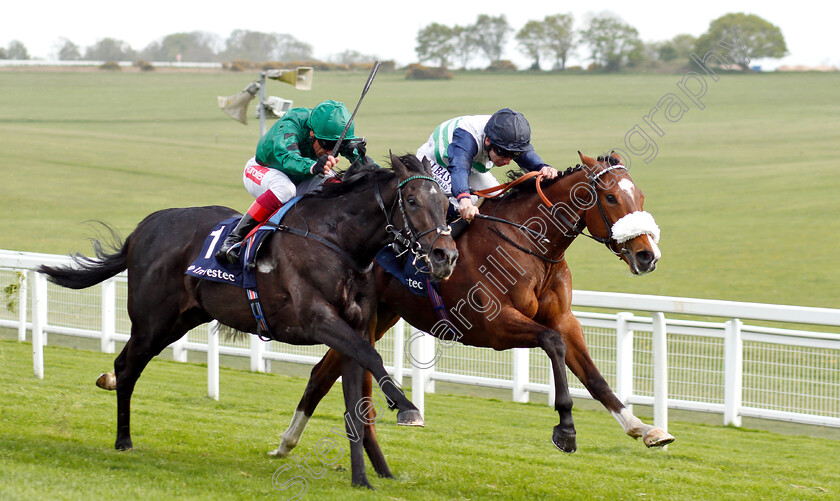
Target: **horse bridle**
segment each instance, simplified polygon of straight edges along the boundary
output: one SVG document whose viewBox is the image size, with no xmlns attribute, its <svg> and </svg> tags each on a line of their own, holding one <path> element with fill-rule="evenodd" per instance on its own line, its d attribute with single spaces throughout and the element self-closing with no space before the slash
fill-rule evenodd
<svg viewBox="0 0 840 501">
<path fill-rule="evenodd" d="M 620 257 L 621 253 L 616 251 L 613 247 L 612 242 L 614 241 L 612 225 L 610 224 L 600 199 L 597 194 L 596 184 L 599 178 L 605 174 L 618 169 L 622 169 L 626 170 L 625 166 L 621 164 L 612 165 L 588 178 L 589 183 L 595 198 L 598 209 L 604 223 L 607 233 L 607 237 L 598 237 L 591 234 L 591 229 L 589 234 L 583 232 L 583 225 L 579 221 L 580 229 L 575 228 L 578 234 L 585 236 L 605 245 L 611 252 Z M 585 223 L 585 217 L 580 220 Z"/>
<path fill-rule="evenodd" d="M 412 263 L 416 268 L 417 261 L 421 260 L 430 265 L 428 250 L 424 249 L 419 240 L 424 236 L 433 232 L 437 233 L 428 248 L 432 248 L 437 238 L 451 234 L 451 226 L 443 224 L 418 233 L 413 227 L 406 214 L 402 193 L 402 188 L 410 182 L 417 180 L 425 180 L 433 182 L 439 187 L 437 180 L 430 176 L 414 175 L 400 182 L 397 188 L 397 198 L 390 212 L 385 208 L 379 185 L 375 185 L 375 197 L 386 218 L 386 232 L 390 234 L 394 240 L 391 245 L 398 258 L 409 251 L 414 257 Z M 401 230 L 396 228 L 391 220 L 391 215 L 396 205 L 399 209 L 405 228 Z"/>
<path fill-rule="evenodd" d="M 627 169 L 624 165 L 619 164 L 610 166 L 591 176 L 587 176 L 594 197 L 607 232 L 607 237 L 600 237 L 584 232 L 585 224 L 585 213 L 590 207 L 585 208 L 583 216 L 577 222 L 573 223 L 565 218 L 562 214 L 556 214 L 571 231 L 562 233 L 564 237 L 575 238 L 579 235 L 585 236 L 605 245 L 613 254 L 620 257 L 621 253 L 613 249 L 612 242 L 614 241 L 612 229 L 600 199 L 597 195 L 596 183 L 600 177 L 609 172 L 619 169 Z M 547 258 L 518 244 L 499 231 L 494 229 L 497 234 L 522 251 L 552 263 L 557 263 L 563 260 L 563 256 L 557 260 Z M 527 231 L 544 241 L 548 240 L 546 236 L 522 225 L 499 218 L 484 217 L 499 222 L 503 222 Z M 554 206 L 538 188 L 542 201 L 549 207 Z M 537 176 L 537 187 L 542 176 Z"/>
</svg>

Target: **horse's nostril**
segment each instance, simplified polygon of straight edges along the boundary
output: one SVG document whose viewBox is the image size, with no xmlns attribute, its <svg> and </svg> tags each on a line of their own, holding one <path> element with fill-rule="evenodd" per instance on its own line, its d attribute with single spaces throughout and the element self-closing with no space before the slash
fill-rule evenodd
<svg viewBox="0 0 840 501">
<path fill-rule="evenodd" d="M 458 256 L 458 251 L 453 249 L 454 250 L 444 249 L 434 249 L 432 252 L 432 258 L 435 263 L 442 264 L 449 264 L 454 263 Z"/>
<path fill-rule="evenodd" d="M 654 255 L 652 252 L 645 250 L 646 251 L 641 251 L 636 254 L 636 259 L 638 264 L 643 268 L 649 268 L 654 261 Z"/>
<path fill-rule="evenodd" d="M 434 249 L 432 252 L 432 256 L 433 260 L 437 263 L 445 263 L 447 259 L 446 258 L 446 252 L 442 249 Z"/>
</svg>

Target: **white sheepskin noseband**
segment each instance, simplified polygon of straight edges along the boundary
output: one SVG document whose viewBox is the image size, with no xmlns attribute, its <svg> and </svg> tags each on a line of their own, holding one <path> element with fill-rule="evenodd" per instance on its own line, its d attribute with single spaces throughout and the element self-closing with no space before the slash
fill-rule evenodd
<svg viewBox="0 0 840 501">
<path fill-rule="evenodd" d="M 659 243 L 660 234 L 660 230 L 652 215 L 645 211 L 637 211 L 624 216 L 614 223 L 612 230 L 613 237 L 619 244 L 641 235 L 646 234 L 650 235 L 655 243 Z"/>
</svg>

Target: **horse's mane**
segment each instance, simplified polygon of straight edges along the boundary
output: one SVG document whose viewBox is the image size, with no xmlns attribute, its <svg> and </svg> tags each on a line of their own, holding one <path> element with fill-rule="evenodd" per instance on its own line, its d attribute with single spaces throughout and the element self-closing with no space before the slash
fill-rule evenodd
<svg viewBox="0 0 840 501">
<path fill-rule="evenodd" d="M 511 188 L 502 198 L 514 197 L 522 193 L 536 193 L 536 178 L 531 178 Z M 544 188 L 550 186 L 567 176 L 582 169 L 582 166 L 579 164 L 573 167 L 568 167 L 565 171 L 559 172 L 556 178 L 549 180 L 542 180 L 540 185 Z M 515 180 L 529 172 L 523 169 L 514 169 L 507 172 L 506 176 L 509 181 Z"/>
<path fill-rule="evenodd" d="M 385 183 L 396 177 L 396 173 L 391 169 L 382 168 L 374 164 L 355 169 L 351 166 L 346 172 L 336 172 L 337 176 L 345 178 L 339 183 L 326 183 L 322 185 L 322 189 L 306 194 L 305 197 L 322 199 L 333 198 L 367 187 L 372 186 L 377 182 Z"/>
<path fill-rule="evenodd" d="M 344 171 L 337 170 L 336 174 L 342 179 L 342 183 L 328 183 L 323 185 L 321 190 L 309 193 L 305 197 L 320 198 L 333 198 L 366 187 L 372 186 L 377 182 L 385 183 L 396 177 L 396 173 L 390 168 L 382 168 L 368 157 L 364 157 L 364 161 L 356 161 Z M 430 174 L 425 168 L 420 160 L 413 154 L 405 154 L 398 157 L 401 163 L 407 167 L 410 172 Z"/>
<path fill-rule="evenodd" d="M 512 197 L 520 193 L 531 192 L 536 192 L 536 178 L 532 178 L 513 187 L 505 194 L 503 198 Z M 575 167 L 568 167 L 564 172 L 559 172 L 557 177 L 551 180 L 541 180 L 541 186 L 546 187 L 550 186 L 561 179 L 584 168 L 578 163 Z M 621 163 L 620 159 L 611 155 L 597 156 L 598 163 L 606 163 L 612 167 Z M 524 169 L 512 169 L 505 174 L 509 181 L 513 181 L 527 173 Z"/>
</svg>

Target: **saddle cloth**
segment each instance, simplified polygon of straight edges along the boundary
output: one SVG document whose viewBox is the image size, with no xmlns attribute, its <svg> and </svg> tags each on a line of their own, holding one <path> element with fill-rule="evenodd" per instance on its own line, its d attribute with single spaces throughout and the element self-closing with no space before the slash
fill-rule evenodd
<svg viewBox="0 0 840 501">
<path fill-rule="evenodd" d="M 256 289 L 256 280 L 254 262 L 258 251 L 265 238 L 275 231 L 287 212 L 302 197 L 296 197 L 285 204 L 264 223 L 257 228 L 243 240 L 243 244 L 238 249 L 240 262 L 235 264 L 217 260 L 214 254 L 218 248 L 240 220 L 241 216 L 235 216 L 218 223 L 207 236 L 198 257 L 186 270 L 185 274 L 208 280 L 231 284 L 246 289 Z"/>
<path fill-rule="evenodd" d="M 379 251 L 375 257 L 375 261 L 389 273 L 396 278 L 413 293 L 420 296 L 429 297 L 430 288 L 438 289 L 435 281 L 431 280 L 429 274 L 420 270 L 413 264 L 412 259 L 402 256 L 398 257 L 395 253 L 391 246 L 387 246 Z"/>
</svg>

